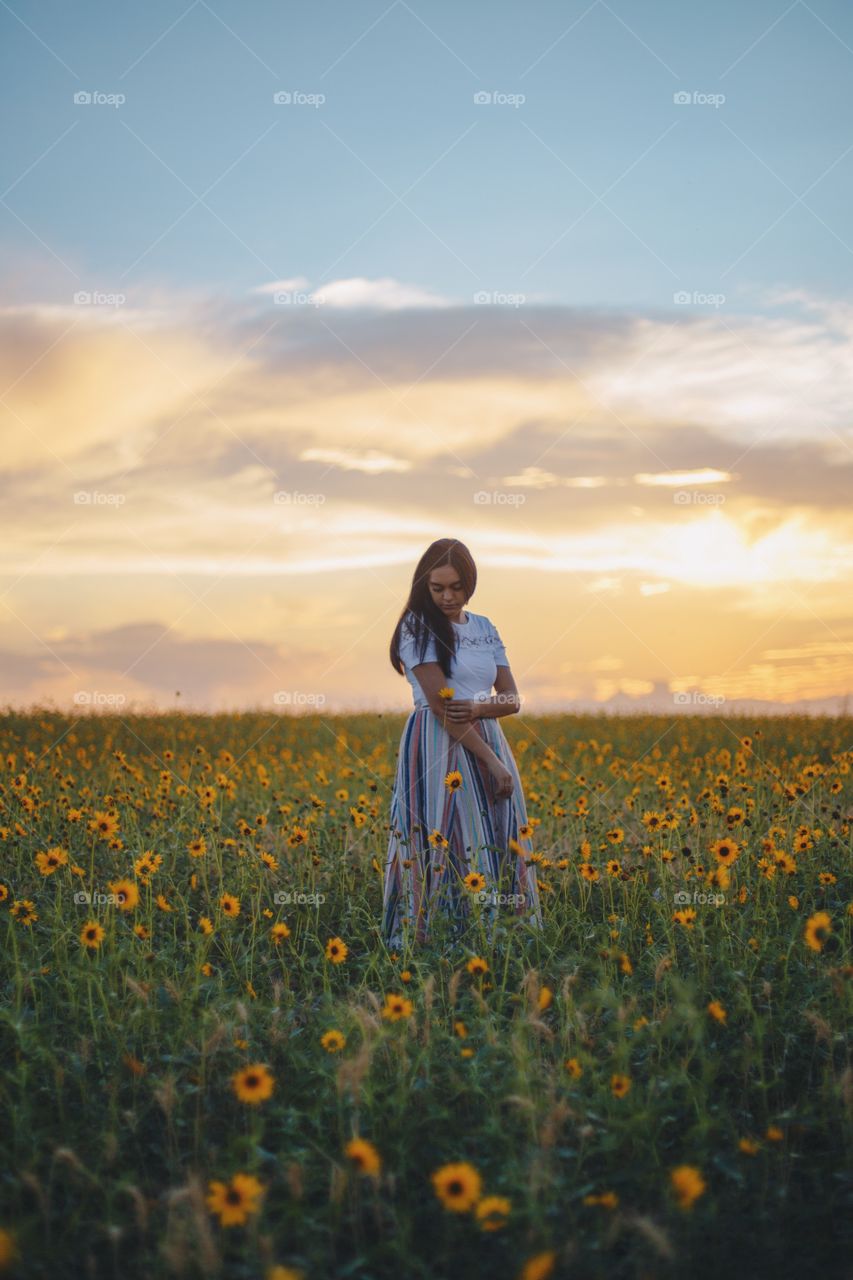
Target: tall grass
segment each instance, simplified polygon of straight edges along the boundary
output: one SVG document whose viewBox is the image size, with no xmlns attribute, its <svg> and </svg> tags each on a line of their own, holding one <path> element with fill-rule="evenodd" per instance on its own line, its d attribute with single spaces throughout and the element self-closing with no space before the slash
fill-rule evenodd
<svg viewBox="0 0 853 1280">
<path fill-rule="evenodd" d="M 853 721 L 545 717 L 503 722 L 525 782 L 545 923 L 540 932 L 505 914 L 492 934 L 474 901 L 466 936 L 454 939 L 440 920 L 428 945 L 389 955 L 379 933 L 389 799 L 403 716 L 65 716 L 41 709 L 0 718 L 2 1000 L 0 1038 L 3 1155 L 0 1266 L 30 1277 L 360 1277 L 666 1277 L 848 1275 L 851 1210 L 851 853 Z M 208 1202 L 211 1182 L 252 1175 L 262 1194 L 241 1225 L 225 1226 Z M 480 1196 L 458 1213 L 439 1196 L 432 1174 L 455 1162 L 480 1179 Z M 237 1096 L 233 1075 L 255 1063 L 275 1077 L 272 1098 L 255 1104 Z M 354 1136 L 369 1141 L 382 1164 L 363 1173 L 345 1150 Z M 139 902 L 123 911 L 109 885 L 135 883 Z M 690 1169 L 695 1194 L 679 1201 L 673 1170 Z M 496 1222 L 477 1213 L 490 1196 L 506 1197 Z M 412 1001 L 396 1021 L 385 1015 L 390 994 Z M 327 941 L 339 938 L 348 950 L 342 964 L 327 959 Z M 44 875 L 36 858 L 59 848 L 61 865 Z M 163 859 L 153 874 L 136 865 L 147 850 Z M 96 947 L 80 941 L 87 923 L 104 930 Z M 334 1028 L 346 1041 L 330 1053 L 320 1038 Z M 225 915 L 222 895 L 239 899 L 239 915 Z"/>
</svg>

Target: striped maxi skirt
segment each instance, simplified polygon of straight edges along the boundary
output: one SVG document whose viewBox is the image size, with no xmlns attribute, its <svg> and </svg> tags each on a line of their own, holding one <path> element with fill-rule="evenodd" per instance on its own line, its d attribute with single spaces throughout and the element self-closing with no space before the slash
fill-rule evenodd
<svg viewBox="0 0 853 1280">
<path fill-rule="evenodd" d="M 528 820 L 521 781 L 513 754 L 497 717 L 470 722 L 515 777 L 512 796 L 495 797 L 493 779 L 483 763 L 450 735 L 430 708 L 416 708 L 409 714 L 402 735 L 391 799 L 389 839 L 384 875 L 382 935 L 388 947 L 401 948 L 406 938 L 419 944 L 428 941 L 432 919 L 439 913 L 450 918 L 456 937 L 474 912 L 492 933 L 501 914 L 514 915 L 537 929 L 543 926 L 535 865 L 524 860 L 532 851 L 531 839 L 518 834 Z M 472 872 L 480 873 L 484 881 L 483 889 L 472 891 L 462 882 Z M 444 782 L 448 774 L 459 771 L 462 785 L 453 790 Z M 511 839 L 524 851 L 520 854 L 508 846 Z"/>
</svg>

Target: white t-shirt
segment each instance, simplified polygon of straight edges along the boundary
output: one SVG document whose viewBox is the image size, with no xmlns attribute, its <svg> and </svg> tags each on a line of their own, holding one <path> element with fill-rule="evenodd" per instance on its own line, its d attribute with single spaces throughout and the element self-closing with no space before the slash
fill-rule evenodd
<svg viewBox="0 0 853 1280">
<path fill-rule="evenodd" d="M 495 625 L 485 616 L 463 610 L 469 621 L 461 623 L 451 622 L 457 637 L 457 652 L 451 663 L 451 676 L 445 683 L 454 689 L 454 698 L 484 700 L 490 697 L 497 674 L 497 666 L 510 666 L 505 648 Z M 399 645 L 400 656 L 405 668 L 405 675 L 412 688 L 415 708 L 427 707 L 428 703 L 420 684 L 412 668 L 420 662 L 438 662 L 436 641 L 430 635 L 423 658 L 406 619 L 401 630 Z"/>
</svg>

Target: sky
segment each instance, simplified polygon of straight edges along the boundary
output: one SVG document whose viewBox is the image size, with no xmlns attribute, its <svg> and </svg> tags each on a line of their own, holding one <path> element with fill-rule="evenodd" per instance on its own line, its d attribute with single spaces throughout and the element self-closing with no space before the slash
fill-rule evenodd
<svg viewBox="0 0 853 1280">
<path fill-rule="evenodd" d="M 412 691 L 389 664 L 388 646 L 420 555 L 436 537 L 458 537 L 474 555 L 479 581 L 469 607 L 497 624 L 526 709 L 702 711 L 751 706 L 840 710 L 853 686 L 853 230 L 853 10 L 841 0 L 758 0 L 687 6 L 670 0 L 459 4 L 158 0 L 142 5 L 0 2 L 0 92 L 6 121 L 0 187 L 0 706 L 406 711 Z"/>
</svg>

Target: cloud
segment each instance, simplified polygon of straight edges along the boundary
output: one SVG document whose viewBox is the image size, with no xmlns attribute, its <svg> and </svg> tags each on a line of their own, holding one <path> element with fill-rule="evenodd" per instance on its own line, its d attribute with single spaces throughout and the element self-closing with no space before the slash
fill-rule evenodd
<svg viewBox="0 0 853 1280">
<path fill-rule="evenodd" d="M 446 308 L 454 305 L 453 300 L 439 295 L 419 286 L 405 284 L 390 277 L 373 279 L 354 277 L 321 284 L 307 295 L 312 305 L 344 310 L 362 311 L 366 310 L 393 311 L 427 308 Z M 310 280 L 301 276 L 257 286 L 252 292 L 267 295 L 303 293 L 309 288 Z"/>
<path fill-rule="evenodd" d="M 648 630 L 662 627 L 697 646 L 686 666 L 712 679 L 712 654 L 729 631 L 762 649 L 749 625 L 768 631 L 774 650 L 826 642 L 823 625 L 844 637 L 853 564 L 852 457 L 847 419 L 853 326 L 846 312 L 790 300 L 771 317 L 621 315 L 554 307 L 415 307 L 403 310 L 274 306 L 263 287 L 248 303 L 216 299 L 172 313 L 160 298 L 140 326 L 132 314 L 98 327 L 40 307 L 0 312 L 0 369 L 6 386 L 0 516 L 0 638 L 11 663 L 10 688 L 72 691 L 78 678 L 113 680 L 125 670 L 107 659 L 104 638 L 135 627 L 159 626 L 152 661 L 125 676 L 130 689 L 169 699 L 181 682 L 207 700 L 252 697 L 268 688 L 263 669 L 244 668 L 245 642 L 277 673 L 277 643 L 297 640 L 294 679 L 316 680 L 324 662 L 338 696 L 401 697 L 382 664 L 363 679 L 364 654 L 386 644 L 419 554 L 438 535 L 462 538 L 535 656 L 545 628 L 554 628 L 553 656 L 531 677 L 552 690 L 581 630 L 567 630 L 594 605 L 592 657 L 605 651 L 624 665 L 597 676 L 643 683 L 661 671 L 627 659 L 630 631 L 614 647 L 606 608 L 618 609 L 654 653 Z M 743 678 L 764 689 L 780 664 L 763 659 Z M 787 688 L 812 682 L 806 659 L 786 666 Z M 597 696 L 580 664 L 572 678 L 579 696 Z M 800 388 L 782 419 L 774 406 L 794 383 Z M 817 387 L 806 389 L 797 363 L 801 356 Z M 757 417 L 741 413 L 746 402 L 770 406 Z"/>
</svg>

